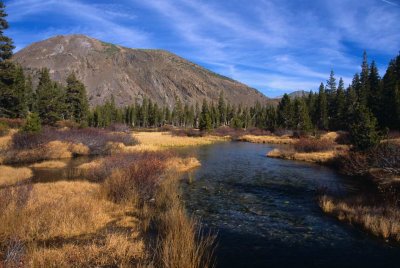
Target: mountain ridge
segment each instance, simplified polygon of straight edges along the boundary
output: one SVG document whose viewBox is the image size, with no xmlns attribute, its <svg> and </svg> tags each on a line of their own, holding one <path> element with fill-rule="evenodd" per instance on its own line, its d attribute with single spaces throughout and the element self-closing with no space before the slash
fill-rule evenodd
<svg viewBox="0 0 400 268">
<path fill-rule="evenodd" d="M 187 60 L 166 50 L 154 49 L 133 49 L 105 42 L 82 35 L 60 35 L 34 43 L 16 53 L 12 58 L 17 62 L 22 65 L 25 71 L 29 73 L 37 80 L 37 71 L 44 67 L 48 68 L 53 79 L 63 83 L 68 74 L 74 71 L 87 88 L 89 101 L 92 106 L 103 103 L 113 95 L 119 107 L 141 101 L 147 97 L 160 105 L 174 106 L 176 96 L 186 103 L 193 105 L 197 103 L 201 104 L 203 99 L 216 102 L 222 90 L 228 102 L 237 105 L 251 106 L 257 101 L 263 104 L 274 102 L 255 89 L 230 78 L 216 73 Z"/>
</svg>

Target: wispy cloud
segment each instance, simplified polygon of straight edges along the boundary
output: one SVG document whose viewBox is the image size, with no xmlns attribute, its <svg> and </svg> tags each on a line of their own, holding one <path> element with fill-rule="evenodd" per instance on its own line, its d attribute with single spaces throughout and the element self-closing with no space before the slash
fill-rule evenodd
<svg viewBox="0 0 400 268">
<path fill-rule="evenodd" d="M 260 0 L 252 2 L 241 0 L 230 1 L 216 0 L 124 0 L 111 2 L 82 0 L 61 1 L 51 0 L 13 0 L 8 3 L 11 24 L 17 25 L 10 32 L 16 41 L 19 48 L 31 42 L 57 34 L 80 32 L 107 41 L 131 47 L 143 47 L 167 49 L 213 70 L 241 81 L 259 89 L 267 95 L 281 95 L 283 91 L 317 89 L 320 81 L 324 82 L 332 67 L 336 72 L 338 77 L 343 76 L 346 83 L 350 83 L 352 75 L 359 70 L 362 52 L 366 48 L 371 58 L 375 58 L 379 66 L 385 66 L 390 58 L 396 54 L 400 46 L 400 8 L 395 0 L 364 0 L 300 1 Z M 23 21 L 33 24 L 28 31 Z M 45 20 L 49 13 L 53 18 Z"/>
<path fill-rule="evenodd" d="M 393 6 L 399 6 L 399 4 L 397 3 L 386 0 L 381 0 L 381 1 Z"/>
</svg>

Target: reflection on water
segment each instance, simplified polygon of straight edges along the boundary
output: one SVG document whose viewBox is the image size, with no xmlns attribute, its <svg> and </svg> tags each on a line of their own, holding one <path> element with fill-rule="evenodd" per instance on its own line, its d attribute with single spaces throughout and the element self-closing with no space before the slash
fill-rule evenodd
<svg viewBox="0 0 400 268">
<path fill-rule="evenodd" d="M 95 159 L 94 157 L 83 156 L 79 157 L 70 159 L 57 160 L 66 163 L 66 167 L 62 168 L 33 168 L 33 176 L 32 180 L 34 183 L 39 182 L 53 182 L 63 180 L 71 180 L 84 179 L 79 171 L 77 167 L 82 164 L 87 163 Z"/>
<path fill-rule="evenodd" d="M 367 183 L 356 183 L 351 179 L 341 176 L 329 168 L 311 164 L 266 158 L 265 154 L 271 147 L 264 145 L 244 143 L 224 143 L 189 151 L 197 154 L 203 166 L 190 176 L 188 180 L 182 184 L 186 206 L 191 213 L 200 217 L 206 226 L 218 231 L 218 242 L 219 246 L 217 251 L 218 267 L 383 267 L 387 266 L 400 267 L 400 248 L 390 246 L 323 214 L 317 205 L 316 198 L 319 189 L 324 189 L 331 194 L 340 195 L 350 195 L 369 190 Z"/>
</svg>

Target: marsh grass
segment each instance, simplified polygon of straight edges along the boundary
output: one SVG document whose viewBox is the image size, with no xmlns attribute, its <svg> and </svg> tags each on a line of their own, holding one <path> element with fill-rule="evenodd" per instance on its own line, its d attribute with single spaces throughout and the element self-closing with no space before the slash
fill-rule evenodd
<svg viewBox="0 0 400 268">
<path fill-rule="evenodd" d="M 144 240 L 136 233 L 137 224 L 126 225 L 122 227 L 115 226 L 117 222 L 129 222 L 130 216 L 135 210 L 132 206 L 118 205 L 105 199 L 101 198 L 100 185 L 91 183 L 75 181 L 77 182 L 62 182 L 43 184 L 28 184 L 14 187 L 10 187 L 0 190 L 0 235 L 0 265 L 2 261 L 7 267 L 20 266 L 22 261 L 24 267 L 83 267 L 106 266 L 133 264 L 144 258 Z"/>
<path fill-rule="evenodd" d="M 67 166 L 67 164 L 66 162 L 58 161 L 46 161 L 38 163 L 32 164 L 28 167 L 39 169 L 54 169 L 63 168 Z"/>
<path fill-rule="evenodd" d="M 191 268 L 214 267 L 215 262 L 214 257 L 215 243 L 216 235 L 210 232 L 204 231 L 199 222 L 194 218 L 187 215 L 185 209 L 182 205 L 178 188 L 178 182 L 174 179 L 177 175 L 172 175 L 174 178 L 165 180 L 160 186 L 156 196 L 154 210 L 154 225 L 157 226 L 158 235 L 156 241 L 156 251 L 154 263 L 156 267 L 187 267 Z"/>
<path fill-rule="evenodd" d="M 332 215 L 342 221 L 358 226 L 360 226 L 374 235 L 383 239 L 400 242 L 400 210 L 395 206 L 383 204 L 377 205 L 368 204 L 367 200 L 360 199 L 356 200 L 338 201 L 325 195 L 319 198 L 319 202 L 320 206 L 324 212 Z"/>
<path fill-rule="evenodd" d="M 110 153 L 109 144 L 116 143 L 122 144 L 125 146 L 132 146 L 138 143 L 130 134 L 91 128 L 79 129 L 60 129 L 45 127 L 41 133 L 30 133 L 18 132 L 12 135 L 11 140 L 4 140 L 8 145 L 7 150 L 2 150 L 2 161 L 9 164 L 14 163 L 29 163 L 50 160 L 68 158 L 83 155 L 102 155 Z"/>
<path fill-rule="evenodd" d="M 115 165 L 110 169 L 102 165 L 98 166 L 112 171 L 101 184 L 102 192 L 106 198 L 116 203 L 135 203 L 138 208 L 138 213 L 141 224 L 141 229 L 145 232 L 157 233 L 156 237 L 150 236 L 148 244 L 149 251 L 155 251 L 149 264 L 158 267 L 191 267 L 195 268 L 206 267 L 211 267 L 213 263 L 213 253 L 215 238 L 212 234 L 203 232 L 201 226 L 198 221 L 187 215 L 179 192 L 179 180 L 181 173 L 198 166 L 200 163 L 195 158 L 181 159 L 170 154 L 161 154 L 147 153 L 149 154 L 125 155 L 119 155 L 118 158 L 135 159 L 131 164 L 123 167 L 119 164 L 117 169 Z M 120 160 L 121 164 L 127 160 Z"/>
<path fill-rule="evenodd" d="M 376 180 L 380 183 L 392 183 L 397 181 L 400 176 L 400 144 L 389 142 L 380 143 L 377 147 L 365 152 L 356 152 L 352 151 L 341 159 L 341 171 L 347 175 L 358 176 L 367 176 Z"/>
<path fill-rule="evenodd" d="M 298 152 L 305 153 L 318 152 L 322 152 L 331 151 L 335 149 L 336 143 L 330 139 L 324 139 L 304 138 L 300 138 L 294 145 L 294 149 Z M 335 139 L 334 137 L 333 140 Z"/>
<path fill-rule="evenodd" d="M 168 132 L 141 132 L 137 133 L 134 133 L 134 137 L 138 140 L 141 145 L 147 145 L 164 148 L 165 147 L 179 147 L 192 146 L 207 145 L 226 140 L 220 137 L 213 136 L 197 137 L 183 137 L 175 136 Z"/>
<path fill-rule="evenodd" d="M 33 175 L 32 170 L 28 168 L 24 167 L 20 168 L 16 168 L 2 165 L 0 165 L 0 187 L 9 186 L 17 184 L 26 181 L 32 177 Z"/>
</svg>

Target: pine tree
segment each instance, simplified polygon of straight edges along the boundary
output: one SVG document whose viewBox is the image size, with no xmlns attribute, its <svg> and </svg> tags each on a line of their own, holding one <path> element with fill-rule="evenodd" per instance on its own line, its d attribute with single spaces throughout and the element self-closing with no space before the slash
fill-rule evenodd
<svg viewBox="0 0 400 268">
<path fill-rule="evenodd" d="M 28 109 L 26 94 L 26 88 L 25 77 L 23 71 L 21 67 L 7 60 L 7 61 L 1 63 L 0 66 L 0 116 L 7 117 L 15 118 L 20 117 L 25 117 L 27 113 Z"/>
<path fill-rule="evenodd" d="M 382 127 L 387 127 L 393 129 L 400 130 L 400 115 L 398 112 L 398 103 L 400 103 L 400 97 L 398 92 L 398 88 L 400 83 L 400 53 L 397 57 L 390 62 L 382 81 L 382 103 L 381 118 L 380 123 Z"/>
<path fill-rule="evenodd" d="M 39 116 L 37 113 L 29 113 L 27 117 L 26 121 L 22 129 L 24 132 L 31 133 L 36 133 L 41 131 L 41 124 Z"/>
<path fill-rule="evenodd" d="M 364 51 L 363 56 L 363 61 L 361 67 L 360 81 L 360 85 L 358 93 L 359 102 L 363 105 L 367 106 L 370 93 L 369 73 L 369 67 L 368 62 L 367 55 L 366 51 Z"/>
<path fill-rule="evenodd" d="M 381 123 L 382 119 L 380 115 L 382 108 L 382 94 L 381 81 L 377 67 L 375 61 L 372 61 L 369 71 L 368 81 L 369 85 L 369 89 L 370 93 L 368 97 L 368 106 L 371 110 L 373 114 L 377 117 L 378 121 Z"/>
<path fill-rule="evenodd" d="M 345 92 L 344 83 L 342 78 L 340 78 L 336 97 L 336 113 L 335 117 L 336 121 L 335 122 L 335 126 L 336 130 L 345 130 L 346 128 L 346 97 Z"/>
<path fill-rule="evenodd" d="M 200 116 L 199 125 L 199 129 L 202 131 L 210 131 L 212 128 L 212 122 L 208 105 L 206 101 L 207 100 L 203 100 L 202 109 Z"/>
<path fill-rule="evenodd" d="M 37 96 L 38 114 L 44 124 L 54 125 L 58 120 L 64 119 L 65 107 L 65 98 L 64 89 L 58 83 L 54 82 L 50 79 L 49 70 L 45 68 L 40 71 L 39 83 L 36 90 Z"/>
<path fill-rule="evenodd" d="M 14 47 L 12 39 L 4 35 L 4 31 L 9 28 L 9 24 L 5 18 L 7 17 L 7 13 L 5 11 L 5 6 L 3 2 L 4 1 L 0 1 L 0 63 L 1 63 L 11 58 L 13 54 L 12 52 L 15 47 Z"/>
<path fill-rule="evenodd" d="M 286 129 L 292 128 L 293 124 L 293 109 L 290 98 L 287 94 L 284 94 L 284 95 L 279 104 L 277 110 L 277 115 L 278 125 Z"/>
<path fill-rule="evenodd" d="M 221 125 L 225 126 L 227 122 L 226 123 L 227 117 L 227 110 L 226 103 L 225 103 L 223 91 L 221 90 L 218 102 L 218 109 L 220 118 L 219 121 Z"/>
<path fill-rule="evenodd" d="M 75 73 L 71 73 L 68 77 L 66 81 L 67 82 L 66 93 L 67 118 L 68 119 L 73 120 L 79 123 L 83 123 L 87 121 L 88 112 L 89 108 L 85 87 L 83 83 L 76 78 Z"/>
<path fill-rule="evenodd" d="M 29 74 L 26 78 L 26 87 L 25 85 L 26 91 L 26 100 L 29 112 L 33 112 L 37 111 L 36 100 L 36 95 L 34 91 L 33 86 L 32 78 Z"/>
<path fill-rule="evenodd" d="M 334 75 L 334 71 L 332 70 L 331 69 L 329 80 L 328 78 L 327 83 L 325 89 L 325 93 L 327 98 L 328 114 L 328 124 L 330 129 L 335 129 L 336 127 L 337 117 L 336 119 L 337 111 L 336 97 L 337 95 L 337 88 L 336 79 Z"/>
<path fill-rule="evenodd" d="M 377 121 L 368 108 L 361 104 L 356 104 L 354 111 L 354 119 L 351 123 L 349 129 L 350 139 L 355 149 L 360 151 L 367 150 L 377 145 L 380 140 L 380 136 L 377 130 Z"/>
<path fill-rule="evenodd" d="M 319 89 L 317 105 L 316 111 L 317 117 L 317 125 L 319 129 L 327 130 L 329 125 L 328 116 L 328 106 L 327 99 L 324 87 L 324 86 L 321 82 Z"/>
<path fill-rule="evenodd" d="M 313 127 L 312 126 L 311 120 L 309 114 L 307 106 L 303 98 L 296 98 L 294 102 L 294 123 L 295 129 L 307 133 L 311 131 Z"/>
</svg>

